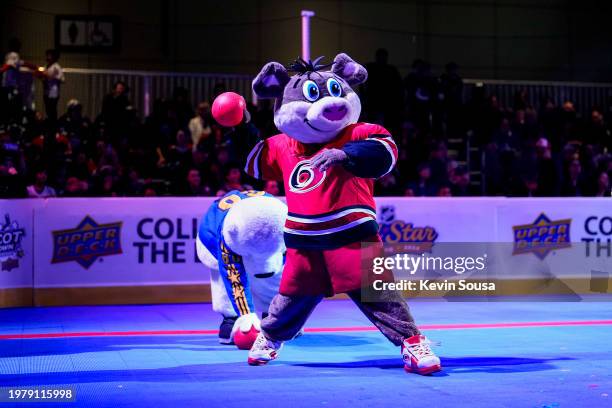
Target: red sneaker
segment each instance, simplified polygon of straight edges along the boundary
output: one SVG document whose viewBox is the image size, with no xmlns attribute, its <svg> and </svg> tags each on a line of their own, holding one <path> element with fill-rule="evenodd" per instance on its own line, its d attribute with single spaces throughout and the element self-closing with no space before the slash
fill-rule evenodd
<svg viewBox="0 0 612 408">
<path fill-rule="evenodd" d="M 415 335 L 404 340 L 401 349 L 403 360 L 405 364 L 404 368 L 407 372 L 411 372 L 423 375 L 428 375 L 441 370 L 441 365 L 440 360 L 433 352 L 430 347 L 431 343 L 424 335 Z"/>
</svg>

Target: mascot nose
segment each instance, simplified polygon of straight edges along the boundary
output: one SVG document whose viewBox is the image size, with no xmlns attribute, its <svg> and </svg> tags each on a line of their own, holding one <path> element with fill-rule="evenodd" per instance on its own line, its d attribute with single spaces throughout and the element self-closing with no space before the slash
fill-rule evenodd
<svg viewBox="0 0 612 408">
<path fill-rule="evenodd" d="M 347 110 L 346 106 L 344 105 L 333 105 L 325 108 L 324 108 L 323 112 L 323 116 L 327 119 L 331 121 L 337 121 L 342 119 L 346 116 Z"/>
</svg>

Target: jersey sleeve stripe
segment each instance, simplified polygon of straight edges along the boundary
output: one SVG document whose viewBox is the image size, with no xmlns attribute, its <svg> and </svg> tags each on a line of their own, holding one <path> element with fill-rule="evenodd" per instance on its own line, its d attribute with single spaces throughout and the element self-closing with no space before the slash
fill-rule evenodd
<svg viewBox="0 0 612 408">
<path fill-rule="evenodd" d="M 264 146 L 264 141 L 259 141 L 251 151 L 248 156 L 246 165 L 244 170 L 248 174 L 256 178 L 260 178 L 259 165 L 259 159 Z"/>
<path fill-rule="evenodd" d="M 389 167 L 385 173 L 380 176 L 381 177 L 389 173 L 395 166 L 397 159 L 397 147 L 390 136 L 386 138 L 372 138 L 369 140 L 373 140 L 383 144 L 389 153 L 391 157 L 391 163 Z"/>
</svg>

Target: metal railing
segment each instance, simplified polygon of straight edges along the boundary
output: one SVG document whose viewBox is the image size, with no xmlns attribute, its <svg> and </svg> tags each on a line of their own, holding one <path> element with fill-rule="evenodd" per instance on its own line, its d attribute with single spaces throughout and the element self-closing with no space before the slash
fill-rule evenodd
<svg viewBox="0 0 612 408">
<path fill-rule="evenodd" d="M 69 99 L 76 98 L 83 104 L 85 113 L 93 118 L 100 112 L 103 98 L 109 92 L 116 81 L 123 80 L 130 88 L 130 98 L 133 105 L 143 117 L 149 114 L 154 100 L 160 98 L 170 98 L 178 85 L 187 89 L 193 106 L 201 101 L 210 99 L 216 84 L 223 83 L 227 89 L 240 93 L 250 101 L 254 100 L 251 89 L 252 75 L 201 73 L 140 71 L 70 68 L 65 68 L 66 81 L 62 87 L 60 106 L 60 113 Z M 578 111 L 585 115 L 592 106 L 607 104 L 609 98 L 612 99 L 612 83 L 591 83 L 569 82 L 506 80 L 464 79 L 464 101 L 469 100 L 474 84 L 483 84 L 487 95 L 495 94 L 503 106 L 512 106 L 515 94 L 522 90 L 526 90 L 531 103 L 537 107 L 542 97 L 550 97 L 559 105 L 568 99 L 572 100 Z M 41 96 L 37 94 L 38 106 L 42 106 Z"/>
<path fill-rule="evenodd" d="M 139 111 L 142 117 L 147 116 L 150 112 L 154 101 L 159 98 L 171 98 L 176 87 L 183 87 L 188 90 L 192 105 L 195 106 L 199 101 L 209 100 L 213 93 L 214 86 L 222 82 L 227 89 L 240 93 L 248 100 L 252 100 L 251 82 L 253 77 L 249 75 L 225 74 L 137 71 L 70 68 L 64 68 L 66 80 L 61 90 L 60 113 L 70 99 L 75 98 L 81 102 L 85 113 L 93 119 L 101 110 L 104 96 L 110 92 L 114 83 L 120 80 L 126 83 L 130 90 L 129 97 L 134 108 Z M 42 106 L 41 101 L 38 101 L 38 106 Z"/>
<path fill-rule="evenodd" d="M 501 105 L 507 107 L 513 107 L 515 95 L 520 91 L 525 90 L 530 103 L 537 108 L 542 100 L 547 97 L 552 99 L 558 106 L 567 100 L 572 101 L 578 112 L 584 115 L 588 113 L 594 106 L 605 107 L 612 96 L 612 83 L 567 82 L 553 81 L 495 80 L 479 79 L 464 79 L 464 101 L 468 101 L 471 95 L 473 85 L 482 84 L 487 95 L 496 95 Z"/>
</svg>

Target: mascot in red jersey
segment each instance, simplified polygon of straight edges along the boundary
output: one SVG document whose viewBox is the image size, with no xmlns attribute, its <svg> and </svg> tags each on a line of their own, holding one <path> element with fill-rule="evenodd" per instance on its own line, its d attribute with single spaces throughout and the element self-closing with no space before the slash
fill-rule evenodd
<svg viewBox="0 0 612 408">
<path fill-rule="evenodd" d="M 381 248 L 373 196 L 374 180 L 390 172 L 396 164 L 398 151 L 390 133 L 380 125 L 358 122 L 361 110 L 360 97 L 350 88 L 367 81 L 367 70 L 345 54 L 338 54 L 331 65 L 319 65 L 320 58 L 311 63 L 300 59 L 287 68 L 276 62 L 266 64 L 253 82 L 253 90 L 258 98 L 275 98 L 274 122 L 282 133 L 259 142 L 248 157 L 245 169 L 252 176 L 266 180 L 282 180 L 285 187 L 288 211 L 284 232 L 287 255 L 279 292 L 271 302 L 268 315 L 261 323 L 261 331 L 249 353 L 248 362 L 252 365 L 262 365 L 276 358 L 283 342 L 292 339 L 300 330 L 315 307 L 324 297 L 345 292 L 381 332 L 395 345 L 400 346 L 406 371 L 428 374 L 441 370 L 440 359 L 431 351 L 430 343 L 419 331 L 404 300 L 396 291 L 376 292 L 368 289 L 371 278 L 367 269 L 362 267 L 364 252 L 371 248 Z"/>
</svg>

